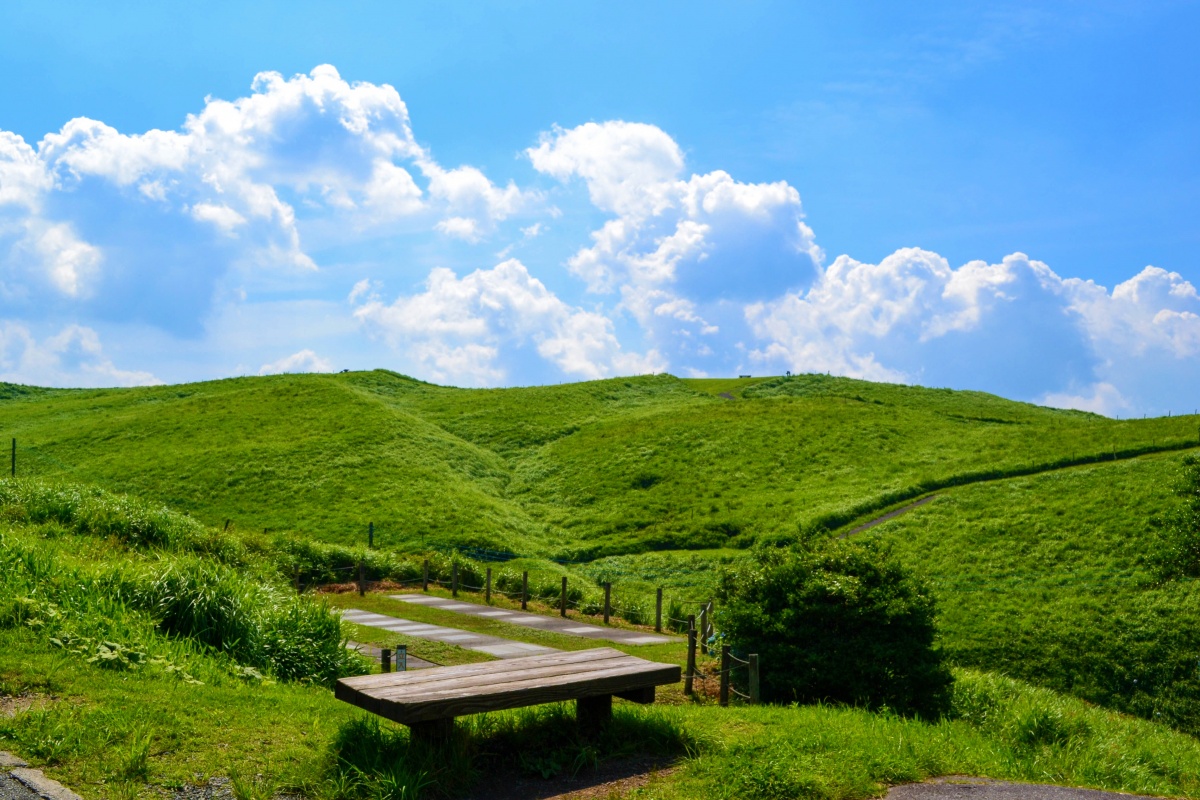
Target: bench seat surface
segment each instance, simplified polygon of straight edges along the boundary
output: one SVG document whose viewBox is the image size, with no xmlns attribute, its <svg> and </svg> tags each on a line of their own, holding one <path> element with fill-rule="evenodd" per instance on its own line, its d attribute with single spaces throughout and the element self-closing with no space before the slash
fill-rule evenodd
<svg viewBox="0 0 1200 800">
<path fill-rule="evenodd" d="M 339 699 L 391 720 L 408 725 L 476 713 L 502 710 L 574 699 L 633 692 L 680 681 L 681 667 L 657 663 L 625 654 L 612 648 L 598 648 L 579 651 L 554 653 L 507 660 L 405 672 L 369 675 L 340 679 L 335 686 L 335 696 Z"/>
</svg>

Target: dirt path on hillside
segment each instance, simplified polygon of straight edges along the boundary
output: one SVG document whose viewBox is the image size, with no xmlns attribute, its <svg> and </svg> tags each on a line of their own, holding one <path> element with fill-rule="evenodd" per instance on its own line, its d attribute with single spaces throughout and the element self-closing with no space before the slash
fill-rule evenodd
<svg viewBox="0 0 1200 800">
<path fill-rule="evenodd" d="M 839 538 L 845 538 L 861 532 L 883 523 L 911 510 L 926 504 L 938 497 L 938 494 L 932 494 L 894 510 L 858 526 L 841 535 Z"/>
<path fill-rule="evenodd" d="M 1197 448 L 1194 444 L 1186 447 L 1174 447 L 1107 460 L 1088 461 L 998 477 L 990 477 L 973 480 L 946 487 L 940 491 L 947 491 L 980 484 L 1037 476 L 1065 470 L 1120 462 L 1184 451 Z M 838 536 L 843 539 L 864 531 L 928 503 L 939 496 L 939 492 L 935 492 L 855 527 Z"/>
</svg>

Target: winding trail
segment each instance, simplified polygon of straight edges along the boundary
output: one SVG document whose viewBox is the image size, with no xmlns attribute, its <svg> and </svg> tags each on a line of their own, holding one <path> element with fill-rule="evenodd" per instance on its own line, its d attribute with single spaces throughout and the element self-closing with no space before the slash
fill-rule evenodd
<svg viewBox="0 0 1200 800">
<path fill-rule="evenodd" d="M 842 534 L 839 538 L 846 538 L 866 530 L 890 520 L 900 515 L 930 502 L 935 499 L 939 494 L 931 494 L 862 524 Z"/>
</svg>

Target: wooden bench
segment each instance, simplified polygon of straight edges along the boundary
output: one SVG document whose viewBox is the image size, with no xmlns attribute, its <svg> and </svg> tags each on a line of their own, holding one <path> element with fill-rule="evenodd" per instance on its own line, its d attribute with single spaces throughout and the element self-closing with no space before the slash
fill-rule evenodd
<svg viewBox="0 0 1200 800">
<path fill-rule="evenodd" d="M 596 731 L 611 715 L 613 695 L 640 703 L 653 703 L 656 686 L 680 682 L 681 667 L 647 661 L 608 647 L 580 651 L 562 652 L 490 662 L 395 673 L 376 674 L 340 679 L 335 686 L 335 698 L 409 727 L 416 738 L 437 739 L 448 737 L 458 716 L 576 699 L 578 724 L 588 733 Z"/>
</svg>

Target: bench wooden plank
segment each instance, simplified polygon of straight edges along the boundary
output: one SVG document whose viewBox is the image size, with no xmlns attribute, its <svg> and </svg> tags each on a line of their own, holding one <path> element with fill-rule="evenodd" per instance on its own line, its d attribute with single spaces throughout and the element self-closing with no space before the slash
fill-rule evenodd
<svg viewBox="0 0 1200 800">
<path fill-rule="evenodd" d="M 647 685 L 658 685 L 653 678 L 673 675 L 673 667 L 665 665 L 657 670 L 641 670 L 633 673 L 623 666 L 615 666 L 610 669 L 591 671 L 581 676 L 558 675 L 550 676 L 532 676 L 524 680 L 513 680 L 494 685 L 478 684 L 463 687 L 451 685 L 431 691 L 407 692 L 400 694 L 373 694 L 374 699 L 380 702 L 410 704 L 439 701 L 456 698 L 500 696 L 513 692 L 519 692 L 529 688 L 580 688 L 583 695 L 590 694 L 584 690 L 592 683 L 603 681 L 612 677 L 625 678 L 628 685 L 622 691 L 628 690 Z"/>
<path fill-rule="evenodd" d="M 414 726 L 467 714 L 496 711 L 545 703 L 620 695 L 628 696 L 640 702 L 653 701 L 654 686 L 679 682 L 681 667 L 647 661 L 610 648 L 549 654 L 496 662 L 439 668 L 412 673 L 394 673 L 341 679 L 334 689 L 337 698 L 394 721 Z"/>
<path fill-rule="evenodd" d="M 499 690 L 511 683 L 539 679 L 549 683 L 561 680 L 574 681 L 583 681 L 593 674 L 615 670 L 621 670 L 631 674 L 654 671 L 658 666 L 634 657 L 626 657 L 586 663 L 579 665 L 564 665 L 540 666 L 532 663 L 525 670 L 508 668 L 494 675 L 484 673 L 463 677 L 451 677 L 443 680 L 393 684 L 372 689 L 369 694 L 380 699 L 399 700 L 406 696 L 425 695 L 464 691 L 477 687 L 483 687 L 488 690 Z"/>
<path fill-rule="evenodd" d="M 524 671 L 531 666 L 562 664 L 567 665 L 579 665 L 616 658 L 634 658 L 612 648 L 594 648 L 583 650 L 551 653 L 514 659 L 484 662 L 401 673 L 383 673 L 343 678 L 341 682 L 356 689 L 369 690 L 378 687 L 395 685 L 399 676 L 406 676 L 401 680 L 405 684 L 411 684 L 449 680 L 481 674 L 502 674 L 507 670 Z"/>
</svg>

